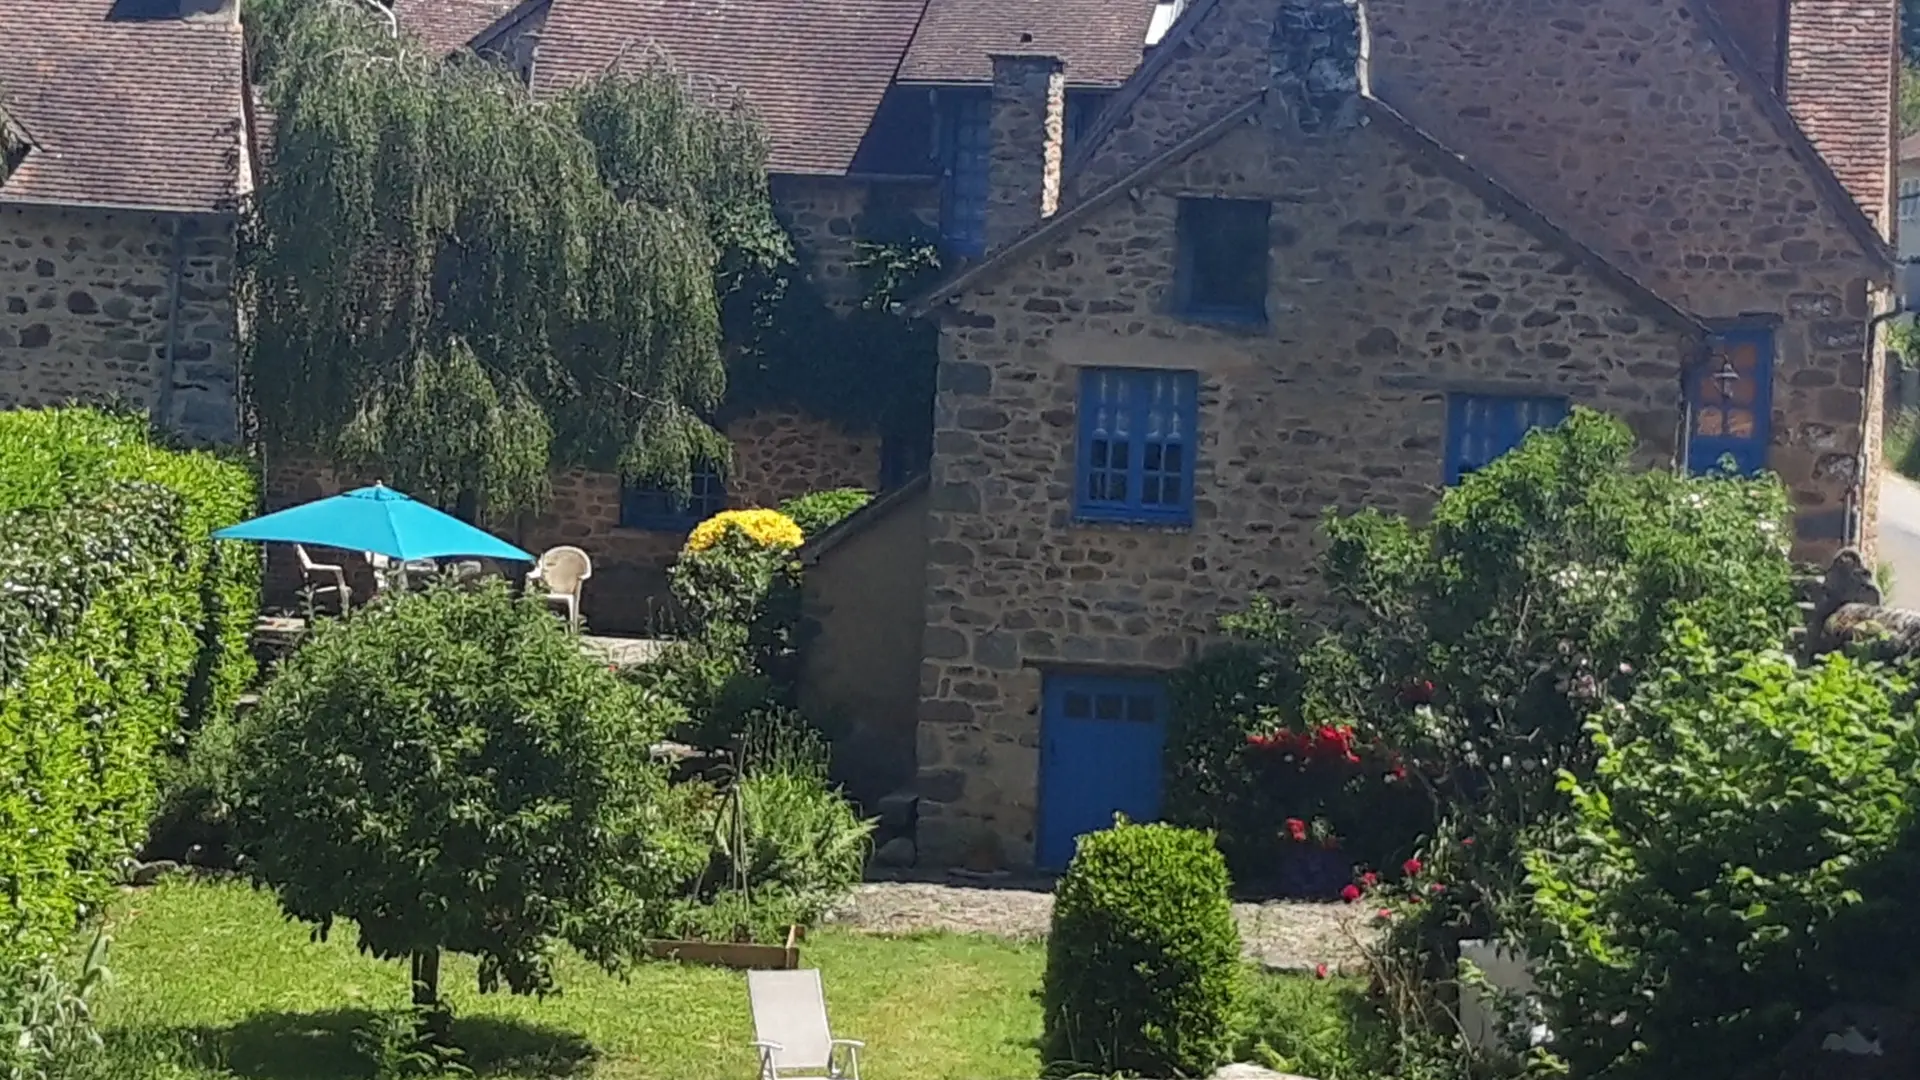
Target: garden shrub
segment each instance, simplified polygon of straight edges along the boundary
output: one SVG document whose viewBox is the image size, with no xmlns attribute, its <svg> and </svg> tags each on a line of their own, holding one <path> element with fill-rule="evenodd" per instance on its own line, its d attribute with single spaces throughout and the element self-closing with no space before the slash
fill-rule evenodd
<svg viewBox="0 0 1920 1080">
<path fill-rule="evenodd" d="M 812 492 L 789 500 L 781 504 L 779 511 L 792 520 L 809 540 L 816 537 L 869 503 L 873 497 L 872 493 L 856 486 Z"/>
<path fill-rule="evenodd" d="M 1327 692 L 1365 677 L 1336 636 L 1311 637 L 1288 612 L 1265 597 L 1255 597 L 1247 609 L 1220 620 L 1225 640 L 1175 674 L 1171 682 L 1172 710 L 1166 759 L 1166 821 L 1214 831 L 1238 881 L 1256 881 L 1292 893 L 1330 898 L 1351 880 L 1354 864 L 1391 865 L 1406 857 L 1431 821 L 1431 803 L 1407 781 L 1397 753 L 1356 732 L 1338 697 Z"/>
<path fill-rule="evenodd" d="M 0 965 L 0 1080 L 79 1080 L 83 1077 L 113 1076 L 103 1059 L 104 1044 L 93 1022 L 92 999 L 105 980 L 108 938 L 97 933 L 78 970 L 71 977 L 51 958 Z"/>
<path fill-rule="evenodd" d="M 623 675 L 634 684 L 652 690 L 677 706 L 681 717 L 668 731 L 668 737 L 688 745 L 708 749 L 729 747 L 746 729 L 749 719 L 776 695 L 772 681 L 756 669 L 747 644 L 745 628 L 722 623 L 692 637 L 667 642 L 657 655 L 624 670 Z"/>
<path fill-rule="evenodd" d="M 714 794 L 695 806 L 712 844 L 709 862 L 676 911 L 677 931 L 684 936 L 773 943 L 781 939 L 790 924 L 813 925 L 862 878 L 875 821 L 863 818 L 828 780 L 828 754 L 824 743 L 802 717 L 774 710 L 755 715 L 736 744 L 737 774 L 731 802 Z"/>
<path fill-rule="evenodd" d="M 704 853 L 669 819 L 666 774 L 649 753 L 672 716 L 669 707 L 582 654 L 577 641 L 534 600 L 515 599 L 503 582 L 469 591 L 438 583 L 358 611 L 350 621 L 322 621 L 278 672 L 241 732 L 240 755 L 250 766 L 240 775 L 233 821 L 251 879 L 276 893 L 283 911 L 326 934 L 339 919 L 356 923 L 361 948 L 382 959 L 413 958 L 420 982 L 416 1004 L 435 1003 L 441 949 L 478 956 L 480 989 L 543 992 L 551 988 L 554 947 L 563 939 L 608 969 L 618 969 L 666 921 L 675 883 L 691 879 Z"/>
<path fill-rule="evenodd" d="M 724 511 L 695 527 L 668 576 L 673 597 L 690 622 L 690 639 L 702 643 L 690 658 L 710 667 L 733 654 L 744 654 L 746 671 L 767 681 L 769 701 L 788 704 L 796 674 L 801 599 L 799 566 L 791 552 L 803 540 L 797 525 L 775 510 Z M 729 723 L 704 723 L 710 737 L 731 733 Z M 701 704 L 698 700 L 685 703 L 691 713 Z"/>
<path fill-rule="evenodd" d="M 252 675 L 248 641 L 257 607 L 258 556 L 211 541 L 211 531 L 247 516 L 255 503 L 249 471 L 205 453 L 171 452 L 151 443 L 143 421 L 77 409 L 0 412 L 0 733 L 0 790 L 33 792 L 33 798 L 0 799 L 0 878 L 15 883 L 0 911 L 0 965 L 29 961 L 56 948 L 80 916 L 100 903 L 147 830 L 165 749 L 182 744 L 204 722 L 229 711 Z"/>
<path fill-rule="evenodd" d="M 1715 646 L 1704 629 L 1688 624 L 1676 631 L 1674 650 L 1628 702 L 1601 708 L 1592 726 L 1599 762 L 1589 778 L 1562 777 L 1574 809 L 1567 827 L 1543 832 L 1526 858 L 1532 887 L 1526 944 L 1535 961 L 1555 1053 L 1578 1075 L 1740 1077 L 1767 1066 L 1803 1023 L 1831 1004 L 1854 1002 L 1896 1005 L 1912 1002 L 1912 953 L 1920 938 L 1910 914 L 1919 879 L 1914 809 L 1920 796 L 1920 734 L 1912 714 L 1912 680 L 1876 665 L 1830 655 L 1805 668 L 1777 649 L 1735 654 Z"/>
<path fill-rule="evenodd" d="M 1207 1076 L 1232 1050 L 1242 983 L 1239 935 L 1232 916 L 1227 869 L 1210 833 L 1162 824 L 1136 825 L 1120 821 L 1111 829 L 1085 835 L 1056 890 L 1043 984 L 1043 1056 L 1052 1068 L 1150 1076 Z"/>
</svg>

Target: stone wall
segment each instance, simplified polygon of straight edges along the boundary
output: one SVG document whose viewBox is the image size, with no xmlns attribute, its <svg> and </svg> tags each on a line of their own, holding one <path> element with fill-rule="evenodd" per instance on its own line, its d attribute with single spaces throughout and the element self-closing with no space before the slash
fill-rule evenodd
<svg viewBox="0 0 1920 1080">
<path fill-rule="evenodd" d="M 239 438 L 237 323 L 232 296 L 234 237 L 230 220 L 44 207 L 8 206 L 0 210 L 0 408 L 81 403 L 118 403 L 147 411 L 163 427 L 199 442 L 231 443 Z"/>
<path fill-rule="evenodd" d="M 797 691 L 802 709 L 828 726 L 834 737 L 833 775 L 863 806 L 874 807 L 880 798 L 913 782 L 927 558 L 926 491 L 921 483 L 861 510 L 862 517 L 821 551 L 802 550 L 804 644 Z"/>
<path fill-rule="evenodd" d="M 1252 123 L 1087 215 L 964 294 L 945 315 L 928 522 L 929 566 L 917 757 L 923 863 L 1030 862 L 1036 818 L 1041 672 L 1050 666 L 1164 670 L 1182 663 L 1213 635 L 1217 617 L 1261 590 L 1310 597 L 1320 514 L 1329 505 L 1423 514 L 1443 482 L 1447 391 L 1553 393 L 1624 416 L 1640 434 L 1648 463 L 1670 461 L 1676 445 L 1681 365 L 1698 345 L 1696 333 L 1671 325 L 1432 166 L 1433 158 L 1375 125 L 1330 138 L 1288 140 Z M 1073 521 L 1077 382 L 1082 365 L 1190 369 L 1200 373 L 1195 519 L 1190 529 L 1092 525 Z M 1234 329 L 1188 323 L 1167 314 L 1174 275 L 1177 198 L 1185 193 L 1272 199 L 1269 327 Z"/>
<path fill-rule="evenodd" d="M 1369 0 L 1375 91 L 1451 146 L 1504 179 L 1538 208 L 1678 305 L 1707 318 L 1777 317 L 1771 467 L 1785 479 L 1798 512 L 1796 556 L 1824 562 L 1840 547 L 1858 466 L 1879 467 L 1868 443 L 1879 388 L 1866 379 L 1865 325 L 1891 272 L 1865 255 L 1812 168 L 1793 153 L 1751 86 L 1743 85 L 1683 0 L 1533 0 L 1525 18 L 1515 18 L 1507 0 Z"/>
<path fill-rule="evenodd" d="M 551 499 L 543 510 L 499 532 L 535 555 L 549 547 L 565 544 L 582 547 L 593 561 L 594 574 L 583 594 L 583 614 L 592 630 L 611 633 L 649 633 L 666 622 L 666 571 L 684 540 L 683 533 L 620 526 L 620 478 L 610 473 L 571 469 L 553 477 Z M 847 486 L 878 490 L 878 438 L 848 436 L 829 424 L 804 416 L 768 413 L 747 417 L 728 426 L 735 453 L 734 471 L 729 479 L 729 502 L 735 506 L 771 506 L 807 491 Z M 298 455 L 273 455 L 267 460 L 265 494 L 269 510 L 304 502 L 375 481 L 373 476 L 347 477 L 326 465 Z M 292 553 L 270 544 L 267 595 L 270 605 L 292 607 L 301 580 Z M 372 578 L 364 575 L 354 589 L 361 596 Z M 350 566 L 360 562 L 356 553 L 342 554 Z"/>
<path fill-rule="evenodd" d="M 777 215 L 792 236 L 801 265 L 831 303 L 854 304 L 864 293 L 854 261 L 858 258 L 857 241 L 867 233 L 869 213 L 903 214 L 917 219 L 930 227 L 938 227 L 939 193 L 936 181 L 874 181 L 832 177 L 777 176 L 771 177 L 771 192 Z"/>
</svg>

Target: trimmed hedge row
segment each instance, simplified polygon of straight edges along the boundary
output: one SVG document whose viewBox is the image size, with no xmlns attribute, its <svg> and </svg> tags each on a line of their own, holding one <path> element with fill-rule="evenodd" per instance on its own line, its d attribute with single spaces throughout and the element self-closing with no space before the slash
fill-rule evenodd
<svg viewBox="0 0 1920 1080">
<path fill-rule="evenodd" d="M 257 608 L 259 560 L 252 552 L 211 543 L 210 531 L 248 516 L 256 502 L 251 470 L 205 453 L 169 451 L 150 442 L 143 421 L 76 409 L 0 412 L 0 969 L 53 949 L 105 892 L 145 834 L 169 750 L 208 718 L 230 711 L 253 675 L 248 639 Z"/>
</svg>

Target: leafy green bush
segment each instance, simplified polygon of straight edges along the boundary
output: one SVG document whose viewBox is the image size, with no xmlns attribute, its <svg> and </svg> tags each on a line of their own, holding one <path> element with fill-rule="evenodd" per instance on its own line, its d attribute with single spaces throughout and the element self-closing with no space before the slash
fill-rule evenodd
<svg viewBox="0 0 1920 1080">
<path fill-rule="evenodd" d="M 669 738 L 694 746 L 708 749 L 728 747 L 746 730 L 751 718 L 774 698 L 775 690 L 770 679 L 755 668 L 745 628 L 722 623 L 689 638 L 668 642 L 657 655 L 624 670 L 622 675 L 636 685 L 651 690 L 677 706 L 682 716 L 668 731 Z"/>
<path fill-rule="evenodd" d="M 850 487 L 811 492 L 782 503 L 778 509 L 797 524 L 808 539 L 812 539 L 869 503 L 873 497 L 872 493 L 860 488 Z"/>
<path fill-rule="evenodd" d="M 239 778 L 234 821 L 250 877 L 276 893 L 284 912 L 327 933 L 338 919 L 356 922 L 361 948 L 382 959 L 414 959 L 418 1005 L 436 1002 L 438 957 L 442 949 L 478 955 L 481 989 L 529 993 L 551 989 L 554 945 L 564 939 L 607 968 L 617 969 L 665 919 L 674 884 L 691 878 L 704 853 L 665 820 L 666 780 L 649 753 L 671 716 L 666 704 L 628 685 L 580 652 L 578 642 L 534 601 L 517 599 L 498 581 L 471 592 L 438 584 L 356 612 L 351 621 L 323 621 L 277 674 L 242 730 L 240 756 L 250 764 Z"/>
<path fill-rule="evenodd" d="M 1206 1076 L 1232 1049 L 1242 983 L 1239 936 L 1232 916 L 1226 866 L 1209 833 L 1161 824 L 1137 825 L 1121 822 L 1111 829 L 1084 836 L 1056 891 L 1043 985 L 1044 1058 L 1054 1067 L 1155 1076 Z"/>
<path fill-rule="evenodd" d="M 1368 995 L 1364 980 L 1345 978 L 1320 979 L 1297 974 L 1275 975 L 1250 973 L 1250 987 L 1246 996 L 1244 1027 L 1234 1059 L 1259 1063 L 1281 1073 L 1324 1080 L 1363 1080 L 1396 1075 L 1393 1054 L 1394 1033 Z"/>
<path fill-rule="evenodd" d="M 1911 1001 L 1913 949 L 1920 939 L 1910 914 L 1920 866 L 1915 857 L 1915 807 L 1920 804 L 1920 737 L 1911 708 L 1912 681 L 1885 669 L 1832 655 L 1806 668 L 1778 650 L 1736 654 L 1716 648 L 1702 629 L 1683 624 L 1673 652 L 1627 704 L 1602 709 L 1593 726 L 1600 761 L 1590 779 L 1563 778 L 1574 808 L 1570 826 L 1546 833 L 1527 859 L 1533 889 L 1529 940 L 1555 1038 L 1550 1048 L 1580 1075 L 1740 1077 L 1766 1065 L 1803 1023 L 1833 1003 Z"/>
<path fill-rule="evenodd" d="M 677 930 L 682 936 L 726 940 L 778 941 L 790 924 L 813 925 L 862 878 L 875 821 L 860 818 L 852 805 L 827 782 L 828 760 L 825 745 L 802 718 L 781 711 L 756 715 L 737 744 L 740 774 L 728 799 L 715 794 L 694 807 L 712 844 L 709 862 L 676 911 Z"/>
<path fill-rule="evenodd" d="M 785 608 L 791 606 L 797 615 L 797 568 L 787 547 L 762 544 L 740 527 L 729 527 L 708 545 L 684 549 L 669 572 L 670 593 L 698 632 L 720 625 L 747 627 L 788 616 Z"/>
<path fill-rule="evenodd" d="M 91 1000 L 108 975 L 105 966 L 108 938 L 97 933 L 77 973 L 69 979 L 55 962 L 45 958 L 0 969 L 0 1080 L 76 1080 L 81 1077 L 108 1076 L 100 1057 L 104 1045 L 94 1025 Z"/>
<path fill-rule="evenodd" d="M 150 442 L 143 421 L 76 409 L 0 412 L 0 732 L 0 789 L 34 793 L 32 798 L 0 799 L 0 879 L 15 882 L 11 903 L 0 905 L 0 964 L 27 960 L 55 949 L 79 917 L 100 902 L 144 833 L 155 802 L 160 753 L 207 720 L 228 713 L 253 672 L 247 645 L 257 604 L 258 555 L 210 541 L 212 530 L 243 518 L 254 506 L 254 487 L 248 471 L 208 454 L 170 452 Z"/>
<path fill-rule="evenodd" d="M 1172 677 L 1164 818 L 1172 823 L 1214 831 L 1236 877 L 1295 891 L 1318 891 L 1327 899 L 1348 882 L 1353 864 L 1394 865 L 1406 857 L 1431 821 L 1431 802 L 1403 777 L 1397 754 L 1390 748 L 1356 736 L 1352 714 L 1342 707 L 1346 688 L 1366 677 L 1337 635 L 1315 636 L 1267 597 L 1255 597 L 1246 610 L 1221 619 L 1223 640 Z M 1319 891 L 1290 866 L 1318 861 L 1329 863 L 1338 875 Z"/>
</svg>

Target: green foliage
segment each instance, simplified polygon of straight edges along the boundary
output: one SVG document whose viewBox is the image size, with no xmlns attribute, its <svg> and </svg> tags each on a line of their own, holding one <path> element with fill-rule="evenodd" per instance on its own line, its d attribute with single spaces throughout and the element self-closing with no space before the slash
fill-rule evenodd
<svg viewBox="0 0 1920 1080">
<path fill-rule="evenodd" d="M 1230 1051 L 1241 993 L 1240 942 L 1229 902 L 1227 869 L 1209 833 L 1160 824 L 1135 825 L 1120 821 L 1111 829 L 1084 836 L 1056 891 L 1043 988 L 1045 1058 L 1053 1067 L 1150 1076 L 1206 1076 Z"/>
<path fill-rule="evenodd" d="M 757 670 L 747 646 L 745 627 L 724 624 L 668 643 L 657 655 L 622 672 L 628 680 L 675 704 L 683 715 L 667 734 L 673 739 L 699 748 L 728 747 L 746 730 L 751 718 L 776 696 L 771 679 Z"/>
<path fill-rule="evenodd" d="M 214 546 L 208 534 L 247 515 L 255 493 L 249 472 L 207 454 L 170 452 L 150 443 L 143 422 L 82 410 L 0 412 L 0 733 L 0 820 L 0 879 L 14 882 L 0 908 L 0 965 L 55 951 L 78 917 L 99 904 L 143 835 L 154 805 L 162 749 L 230 709 L 253 672 L 247 644 L 256 608 L 258 564 L 246 551 Z"/>
<path fill-rule="evenodd" d="M 0 1080 L 73 1080 L 100 1075 L 97 1060 L 103 1045 L 94 1023 L 92 1000 L 107 976 L 106 961 L 108 938 L 97 932 L 78 972 L 69 979 L 51 959 L 0 968 Z"/>
<path fill-rule="evenodd" d="M 1916 883 L 1914 806 L 1920 795 L 1920 738 L 1911 709 L 1912 683 L 1904 676 L 1834 655 L 1805 668 L 1777 649 L 1739 654 L 1720 649 L 1703 629 L 1684 622 L 1674 634 L 1675 648 L 1628 702 L 1601 708 L 1593 723 L 1593 743 L 1602 757 L 1589 778 L 1561 777 L 1574 809 L 1566 827 L 1550 831 L 1528 857 L 1534 911 L 1528 948 L 1537 961 L 1556 1053 L 1580 1075 L 1738 1077 L 1766 1064 L 1803 1023 L 1826 1006 L 1851 1000 L 1910 1006 L 1918 1000 L 1909 957 L 1918 943 L 1909 908 Z"/>
<path fill-rule="evenodd" d="M 778 943 L 790 925 L 813 925 L 862 878 L 875 821 L 860 818 L 851 804 L 827 782 L 828 756 L 824 742 L 797 716 L 773 710 L 756 715 L 733 745 L 740 772 L 726 794 L 710 791 L 688 804 L 705 828 L 711 851 L 708 865 L 676 912 L 676 933 L 682 937 Z"/>
<path fill-rule="evenodd" d="M 409 1080 L 413 1078 L 435 1078 L 470 1077 L 474 1072 L 460 1061 L 463 1055 L 459 1048 L 427 1036 L 440 1019 L 430 1008 L 378 1013 L 354 1033 L 356 1043 L 367 1064 L 372 1080 Z"/>
<path fill-rule="evenodd" d="M 1286 865 L 1304 853 L 1285 825 L 1290 821 L 1313 823 L 1337 849 L 1341 875 L 1322 893 L 1329 894 L 1347 883 L 1350 865 L 1392 865 L 1409 855 L 1416 837 L 1430 824 L 1431 803 L 1394 771 L 1396 757 L 1387 748 L 1355 742 L 1350 756 L 1292 752 L 1284 742 L 1335 746 L 1349 737 L 1353 716 L 1345 707 L 1351 687 L 1366 676 L 1338 636 L 1312 633 L 1267 597 L 1255 596 L 1246 610 L 1221 619 L 1223 641 L 1176 673 L 1170 682 L 1172 705 L 1165 762 L 1166 821 L 1213 831 L 1238 878 L 1297 888 L 1310 885 Z"/>
<path fill-rule="evenodd" d="M 1252 977 L 1246 996 L 1244 1029 L 1235 1060 L 1256 1062 L 1281 1073 L 1324 1080 L 1365 1080 L 1396 1074 L 1392 1033 L 1359 980 L 1296 977 Z"/>
<path fill-rule="evenodd" d="M 1681 617 L 1710 628 L 1720 648 L 1760 648 L 1777 644 L 1797 621 L 1785 494 L 1773 478 L 1695 477 L 1632 467 L 1635 438 L 1619 421 L 1580 407 L 1559 430 L 1531 434 L 1524 444 L 1446 492 L 1426 525 L 1370 511 L 1327 521 L 1326 580 L 1360 614 L 1344 636 L 1366 677 L 1337 690 L 1362 726 L 1405 754 L 1412 779 L 1428 787 L 1479 841 L 1478 851 L 1489 868 L 1510 863 L 1512 830 L 1561 808 L 1552 779 L 1564 768 L 1584 776 L 1596 755 L 1581 726 L 1596 700 L 1625 694 Z"/>
<path fill-rule="evenodd" d="M 1904 137 L 1920 130 L 1920 69 L 1916 68 L 1914 59 L 1910 57 L 1902 67 L 1899 84 L 1898 115 L 1898 136 Z M 1919 33 L 1909 24 L 1905 29 L 1908 34 Z"/>
<path fill-rule="evenodd" d="M 764 682 L 769 700 L 786 702 L 796 676 L 801 598 L 801 569 L 790 550 L 759 545 L 740 528 L 729 526 L 715 543 L 698 550 L 684 550 L 669 572 L 670 592 L 688 621 L 688 639 L 696 643 L 680 659 L 705 665 L 700 670 L 719 678 L 712 685 L 728 694 L 710 699 L 719 707 L 756 681 Z M 697 725 L 714 735 L 729 729 L 731 724 L 710 714 L 702 718 L 698 701 L 685 701 Z M 723 675 L 720 665 L 730 658 L 744 661 L 744 666 Z"/>
<path fill-rule="evenodd" d="M 665 919 L 673 883 L 691 878 L 701 853 L 662 825 L 663 773 L 648 757 L 671 712 L 580 653 L 577 641 L 535 602 L 513 598 L 501 582 L 473 591 L 437 584 L 355 613 L 353 620 L 321 623 L 279 672 L 243 730 L 235 825 L 252 880 L 274 891 L 288 916 L 310 922 L 323 937 L 340 918 L 357 923 L 361 948 L 383 959 L 436 954 L 441 949 L 477 955 L 481 990 L 550 991 L 554 948 L 563 939 L 597 963 L 616 970 Z"/>
<path fill-rule="evenodd" d="M 849 487 L 812 492 L 789 500 L 780 505 L 779 510 L 798 525 L 807 538 L 812 539 L 869 503 L 873 497 L 872 493 L 860 488 Z"/>
<path fill-rule="evenodd" d="M 554 465 L 591 464 L 684 484 L 694 461 L 727 459 L 726 442 L 705 422 L 723 395 L 720 303 L 749 274 L 769 273 L 788 253 L 766 191 L 763 139 L 743 109 L 708 109 L 664 67 L 616 72 L 570 93 L 537 101 L 507 72 L 479 62 L 446 63 L 360 5 L 332 0 L 267 0 L 248 16 L 264 92 L 277 117 L 275 140 L 251 219 L 245 267 L 259 312 L 252 385 L 265 430 L 278 441 L 380 468 L 393 482 L 441 504 L 500 517 L 537 504 Z"/>
</svg>

